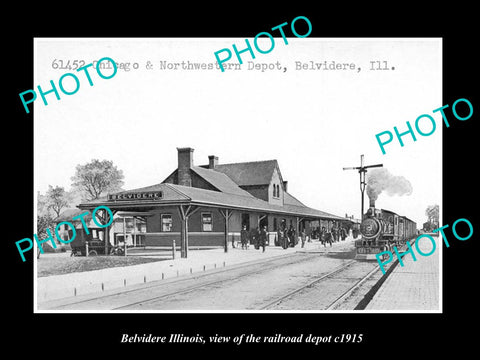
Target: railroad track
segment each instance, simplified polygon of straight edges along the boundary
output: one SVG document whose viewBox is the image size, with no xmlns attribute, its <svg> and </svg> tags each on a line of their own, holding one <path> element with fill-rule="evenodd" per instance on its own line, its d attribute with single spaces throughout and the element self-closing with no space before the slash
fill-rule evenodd
<svg viewBox="0 0 480 360">
<path fill-rule="evenodd" d="M 169 292 L 143 300 L 131 303 L 126 305 L 113 308 L 112 310 L 124 310 L 136 305 L 144 305 L 155 302 L 162 299 L 178 295 L 186 294 L 200 289 L 224 283 L 238 280 L 244 277 L 255 275 L 265 271 L 273 270 L 281 267 L 299 263 L 307 260 L 304 254 L 298 254 L 298 260 L 284 262 L 279 260 L 289 259 L 289 257 L 277 259 L 273 258 L 266 261 L 256 263 L 257 266 L 262 265 L 259 269 L 248 271 L 245 272 L 232 278 L 224 278 L 201 283 L 187 288 Z M 222 273 L 238 270 L 240 268 L 248 267 L 248 265 L 242 264 L 241 265 L 222 271 Z M 269 266 L 265 266 L 266 262 Z"/>
<path fill-rule="evenodd" d="M 380 266 L 377 266 L 373 269 L 362 278 L 355 283 L 352 287 L 348 289 L 327 307 L 326 310 L 332 310 L 345 299 L 351 294 L 365 282 L 374 274 L 380 269 Z"/>
<path fill-rule="evenodd" d="M 147 308 L 164 299 L 168 302 L 177 296 L 213 287 L 220 286 L 224 283 L 230 284 L 243 278 L 269 271 L 273 271 L 284 266 L 293 265 L 312 260 L 317 255 L 305 253 L 298 253 L 293 256 L 286 256 L 247 263 L 232 266 L 169 281 L 164 280 L 153 283 L 149 285 L 135 286 L 130 289 L 119 292 L 71 302 L 51 307 L 58 310 L 67 309 L 95 309 L 99 308 L 118 311 L 127 311 L 133 309 Z M 358 271 L 356 267 L 348 271 L 355 264 L 360 264 L 355 260 L 350 260 L 328 272 L 274 299 L 262 304 L 253 306 L 251 310 L 273 310 L 283 303 L 303 295 L 320 284 L 325 283 L 321 288 L 335 288 L 334 282 L 343 276 L 345 281 L 345 274 L 349 272 L 356 274 L 365 270 Z M 330 305 L 317 308 L 320 310 L 332 310 L 374 274 L 380 268 L 376 267 L 360 278 L 348 279 L 348 289 L 342 288 L 335 292 L 335 296 L 329 296 Z M 287 309 L 294 309 L 294 306 Z"/>
<path fill-rule="evenodd" d="M 295 295 L 299 294 L 312 287 L 318 284 L 335 278 L 335 276 L 342 273 L 352 265 L 359 262 L 353 260 L 340 266 L 316 279 L 293 290 L 259 307 L 260 310 L 272 310 L 280 304 L 295 297 Z M 323 309 L 317 309 L 320 310 L 332 310 L 344 300 L 347 298 L 366 281 L 381 268 L 376 266 L 364 276 L 359 279 L 339 295 L 334 298 L 330 303 L 330 304 Z"/>
<path fill-rule="evenodd" d="M 243 272 L 235 277 L 234 280 L 253 275 L 269 270 L 273 270 L 277 268 L 294 264 L 311 259 L 315 255 L 309 256 L 304 253 L 298 253 L 293 256 L 284 256 L 245 263 L 238 264 L 223 268 L 218 268 L 212 272 L 212 270 L 204 273 L 199 273 L 183 278 L 175 278 L 170 280 L 164 280 L 153 282 L 149 285 L 135 286 L 132 289 L 119 291 L 112 294 L 89 297 L 85 299 L 77 300 L 63 304 L 50 307 L 50 309 L 62 310 L 63 309 L 75 309 L 75 307 L 80 305 L 84 306 L 90 303 L 92 304 L 100 300 L 108 303 L 108 299 L 116 299 L 124 297 L 137 292 L 146 292 L 160 288 L 177 287 L 189 282 L 198 282 L 191 286 L 177 290 L 173 289 L 159 295 L 145 299 L 110 308 L 110 310 L 124 310 L 136 305 L 147 304 L 160 299 L 191 292 L 206 287 L 232 281 L 232 278 L 228 278 L 218 279 L 206 282 L 202 280 L 213 275 L 224 274 L 237 271 L 243 268 L 253 267 L 254 269 Z"/>
</svg>

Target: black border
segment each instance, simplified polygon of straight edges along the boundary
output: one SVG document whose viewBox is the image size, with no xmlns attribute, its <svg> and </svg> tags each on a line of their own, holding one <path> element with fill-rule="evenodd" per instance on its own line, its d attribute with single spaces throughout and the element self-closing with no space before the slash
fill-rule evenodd
<svg viewBox="0 0 480 360">
<path fill-rule="evenodd" d="M 405 3 L 375 3 L 338 4 L 338 9 L 327 3 L 296 9 L 288 3 L 277 3 L 261 12 L 255 4 L 219 2 L 208 8 L 206 4 L 181 4 L 181 10 L 166 9 L 159 3 L 96 3 L 69 5 L 39 4 L 37 9 L 23 3 L 24 9 L 14 9 L 10 29 L 5 29 L 7 49 L 14 50 L 11 56 L 4 54 L 4 72 L 12 78 L 4 95 L 9 115 L 4 121 L 5 137 L 4 202 L 8 210 L 4 225 L 5 241 L 3 259 L 7 260 L 3 275 L 6 282 L 4 298 L 9 306 L 3 309 L 13 317 L 7 324 L 6 342 L 9 349 L 25 352 L 28 348 L 54 358 L 76 354 L 140 354 L 169 357 L 166 351 L 175 350 L 170 356 L 193 350 L 195 355 L 212 350 L 221 356 L 221 351 L 240 353 L 260 350 L 281 353 L 287 348 L 307 353 L 341 355 L 346 351 L 359 354 L 365 351 L 372 356 L 390 355 L 399 352 L 406 356 L 421 353 L 432 355 L 432 351 L 447 348 L 467 350 L 475 344 L 475 325 L 468 327 L 475 312 L 476 294 L 475 267 L 478 250 L 478 216 L 471 205 L 475 203 L 476 185 L 475 127 L 480 109 L 478 105 L 478 88 L 474 93 L 474 81 L 479 78 L 475 52 L 477 47 L 475 11 L 474 5 L 450 4 L 448 10 L 442 3 L 426 9 Z M 18 98 L 20 92 L 33 88 L 33 37 L 232 37 L 248 38 L 300 15 L 308 17 L 313 25 L 312 37 L 443 37 L 444 91 L 444 104 L 451 104 L 459 98 L 468 98 L 474 106 L 474 117 L 464 122 L 453 120 L 449 129 L 443 128 L 444 185 L 443 224 L 451 224 L 460 217 L 470 219 L 476 231 L 469 241 L 452 240 L 450 249 L 444 248 L 444 314 L 33 314 L 33 261 L 21 262 L 14 241 L 33 235 L 31 223 L 33 216 L 33 115 L 25 113 Z M 217 334 L 232 336 L 239 334 L 273 335 L 279 333 L 284 335 L 362 333 L 364 340 L 360 344 L 309 346 L 251 344 L 247 346 L 223 345 L 191 345 L 119 344 L 122 333 L 165 335 L 172 333 L 207 336 Z M 428 178 L 428 164 L 425 164 L 425 177 Z M 451 111 L 445 113 L 452 119 Z M 26 19 L 26 12 L 33 15 Z M 93 337 L 95 345 L 89 345 Z"/>
</svg>

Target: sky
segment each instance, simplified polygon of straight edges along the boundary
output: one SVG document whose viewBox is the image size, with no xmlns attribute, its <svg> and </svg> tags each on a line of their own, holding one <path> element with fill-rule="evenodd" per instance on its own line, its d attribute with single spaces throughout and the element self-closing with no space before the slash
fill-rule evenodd
<svg viewBox="0 0 480 360">
<path fill-rule="evenodd" d="M 110 160 L 124 173 L 124 189 L 132 189 L 162 182 L 177 166 L 177 147 L 193 147 L 195 165 L 208 164 L 208 155 L 217 155 L 220 163 L 228 163 L 274 159 L 278 161 L 283 179 L 288 181 L 289 192 L 308 206 L 342 216 L 346 214 L 360 216 L 359 172 L 342 168 L 360 166 L 360 155 L 364 154 L 366 165 L 380 163 L 394 175 L 405 177 L 414 188 L 410 196 L 390 196 L 382 192 L 376 203 L 377 207 L 392 210 L 421 224 L 426 221 L 425 210 L 429 204 L 442 204 L 442 116 L 432 111 L 442 106 L 442 41 L 438 38 L 364 38 L 288 38 L 288 45 L 276 37 L 273 51 L 263 55 L 254 48 L 255 59 L 247 52 L 243 53 L 241 70 L 182 70 L 176 63 L 215 63 L 214 52 L 236 44 L 239 49 L 245 48 L 245 39 L 239 38 L 35 38 L 35 86 L 39 85 L 46 91 L 66 73 L 74 73 L 79 79 L 79 90 L 71 96 L 60 92 L 60 101 L 53 93 L 45 95 L 49 106 L 44 105 L 39 95 L 34 103 L 34 176 L 35 192 L 45 193 L 49 185 L 70 188 L 76 165 L 85 164 L 93 159 Z M 404 147 L 395 139 L 385 147 L 386 155 L 382 153 L 374 135 L 397 127 L 400 132 L 407 131 L 407 120 L 414 127 L 416 118 L 426 113 L 436 120 L 436 130 L 431 136 L 403 136 Z M 110 57 L 122 65 L 111 79 L 102 79 L 92 66 L 89 70 L 93 86 L 89 85 L 84 73 L 72 69 L 53 69 L 56 65 L 80 63 L 89 64 L 104 57 Z M 323 68 L 325 60 L 328 67 L 335 63 L 347 64 L 347 70 L 303 70 L 303 65 Z M 73 78 L 67 75 L 61 83 L 68 92 L 75 89 Z M 425 118 L 418 125 L 426 133 L 433 127 Z M 257 43 L 261 49 L 269 49 L 270 41 L 266 38 Z M 373 62 L 385 67 L 389 70 L 370 70 Z M 275 70 L 255 70 L 263 64 Z M 162 61 L 173 69 L 159 69 Z M 112 74 L 112 70 L 101 70 L 105 76 Z M 230 63 L 239 63 L 234 54 Z"/>
</svg>

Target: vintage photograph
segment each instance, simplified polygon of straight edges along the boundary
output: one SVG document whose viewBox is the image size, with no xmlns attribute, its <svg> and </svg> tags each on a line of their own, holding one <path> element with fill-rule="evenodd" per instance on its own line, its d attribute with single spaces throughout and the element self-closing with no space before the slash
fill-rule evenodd
<svg viewBox="0 0 480 360">
<path fill-rule="evenodd" d="M 442 304 L 442 210 L 442 134 L 445 129 L 442 114 L 442 38 L 318 38 L 289 35 L 287 45 L 282 37 L 238 38 L 34 38 L 34 98 L 26 93 L 23 102 L 25 109 L 34 109 L 34 226 L 38 240 L 25 258 L 33 256 L 35 313 L 87 312 L 220 313 L 442 313 Z M 460 101 L 452 106 L 460 118 L 468 116 L 468 102 Z M 458 222 L 459 236 L 465 236 L 468 226 Z M 230 53 L 220 70 L 216 51 L 222 60 Z"/>
</svg>

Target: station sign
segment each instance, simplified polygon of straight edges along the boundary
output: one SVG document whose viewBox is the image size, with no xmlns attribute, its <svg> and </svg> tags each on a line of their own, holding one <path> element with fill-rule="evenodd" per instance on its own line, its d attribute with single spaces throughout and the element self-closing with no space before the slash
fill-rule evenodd
<svg viewBox="0 0 480 360">
<path fill-rule="evenodd" d="M 163 198 L 163 192 L 161 191 L 152 191 L 148 192 L 127 192 L 116 194 L 109 194 L 108 196 L 108 200 L 110 201 L 125 200 L 158 200 Z"/>
</svg>

